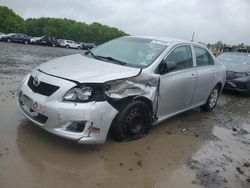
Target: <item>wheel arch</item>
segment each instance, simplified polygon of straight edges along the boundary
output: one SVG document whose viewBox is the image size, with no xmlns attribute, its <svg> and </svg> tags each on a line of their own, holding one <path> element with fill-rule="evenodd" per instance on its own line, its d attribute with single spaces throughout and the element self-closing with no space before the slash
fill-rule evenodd
<svg viewBox="0 0 250 188">
<path fill-rule="evenodd" d="M 120 112 L 124 107 L 125 106 L 133 102 L 134 101 L 140 101 L 146 104 L 148 107 L 151 113 L 153 112 L 153 104 L 151 100 L 143 96 L 129 96 L 124 98 L 123 98 L 116 101 L 113 101 L 109 100 L 109 101 L 113 107 L 114 107 Z"/>
<path fill-rule="evenodd" d="M 219 87 L 220 94 L 222 92 L 223 88 L 223 84 L 220 82 L 219 82 L 215 85 Z"/>
<path fill-rule="evenodd" d="M 150 112 L 151 116 L 152 116 L 153 112 L 153 105 L 152 101 L 147 98 L 143 96 L 130 96 L 123 98 L 116 101 L 110 99 L 108 101 L 118 112 L 114 119 L 113 119 L 109 128 L 109 129 L 108 133 L 109 137 L 112 131 L 113 125 L 114 127 L 116 123 L 120 113 L 124 107 L 131 103 L 133 103 L 133 101 L 139 101 L 145 103 L 148 108 Z M 153 121 L 153 117 L 150 117 L 152 119 Z"/>
</svg>

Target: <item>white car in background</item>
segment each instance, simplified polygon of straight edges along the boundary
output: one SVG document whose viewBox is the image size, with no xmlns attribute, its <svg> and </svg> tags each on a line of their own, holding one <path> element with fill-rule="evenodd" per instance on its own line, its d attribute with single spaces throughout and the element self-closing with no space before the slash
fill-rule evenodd
<svg viewBox="0 0 250 188">
<path fill-rule="evenodd" d="M 60 47 L 70 48 L 81 49 L 81 45 L 71 40 L 59 39 L 58 40 Z"/>
<path fill-rule="evenodd" d="M 5 36 L 5 33 L 0 32 L 0 41 L 2 37 Z"/>
</svg>

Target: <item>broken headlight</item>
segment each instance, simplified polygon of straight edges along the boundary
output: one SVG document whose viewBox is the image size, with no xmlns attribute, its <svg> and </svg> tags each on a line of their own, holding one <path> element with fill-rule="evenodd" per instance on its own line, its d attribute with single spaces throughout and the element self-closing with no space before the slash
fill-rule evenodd
<svg viewBox="0 0 250 188">
<path fill-rule="evenodd" d="M 104 101 L 106 97 L 106 96 L 103 91 L 107 89 L 106 85 L 102 84 L 95 84 L 85 85 L 85 84 L 73 88 L 69 90 L 63 98 L 64 101 L 80 102 L 99 101 Z"/>
<path fill-rule="evenodd" d="M 250 76 L 250 73 L 236 73 L 234 74 L 235 78 L 241 78 L 245 77 Z"/>
</svg>

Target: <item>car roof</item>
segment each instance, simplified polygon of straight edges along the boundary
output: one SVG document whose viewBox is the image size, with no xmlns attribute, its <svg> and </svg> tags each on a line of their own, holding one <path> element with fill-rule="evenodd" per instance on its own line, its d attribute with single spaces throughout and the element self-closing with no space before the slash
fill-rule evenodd
<svg viewBox="0 0 250 188">
<path fill-rule="evenodd" d="M 148 39 L 153 40 L 157 40 L 170 43 L 188 43 L 193 44 L 191 43 L 195 44 L 197 44 L 201 45 L 198 43 L 192 42 L 187 40 L 174 38 L 169 37 L 165 37 L 149 36 L 127 36 L 125 37 L 137 38 Z"/>
</svg>

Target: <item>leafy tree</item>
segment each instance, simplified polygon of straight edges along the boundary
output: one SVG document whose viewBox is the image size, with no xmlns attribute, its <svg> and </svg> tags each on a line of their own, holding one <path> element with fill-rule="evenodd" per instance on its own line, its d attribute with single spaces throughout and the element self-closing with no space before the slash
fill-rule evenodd
<svg viewBox="0 0 250 188">
<path fill-rule="evenodd" d="M 8 33 L 15 32 L 24 32 L 25 28 L 24 26 L 24 22 L 23 18 L 22 18 L 14 13 L 13 10 L 9 9 L 9 8 L 4 6 L 0 6 L 0 32 Z"/>
<path fill-rule="evenodd" d="M 24 32 L 31 36 L 49 36 L 64 39 L 70 39 L 79 42 L 94 42 L 98 44 L 102 43 L 109 40 L 122 36 L 127 35 L 126 33 L 116 28 L 111 27 L 95 22 L 89 25 L 83 22 L 77 22 L 73 20 L 68 19 L 50 18 L 45 17 L 39 18 L 30 18 L 24 21 L 21 17 L 17 15 L 10 9 L 6 7 L 0 7 L 0 31 L 7 33 L 14 32 Z"/>
</svg>

